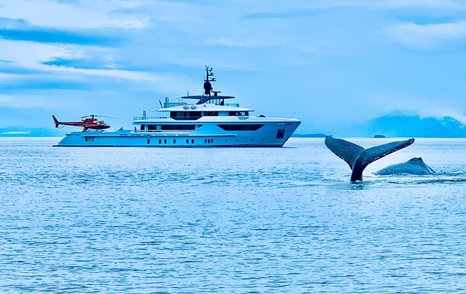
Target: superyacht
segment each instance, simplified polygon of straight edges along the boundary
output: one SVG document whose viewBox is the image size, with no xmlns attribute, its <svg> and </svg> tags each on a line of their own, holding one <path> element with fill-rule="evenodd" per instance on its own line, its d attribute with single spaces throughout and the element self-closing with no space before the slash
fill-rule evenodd
<svg viewBox="0 0 466 294">
<path fill-rule="evenodd" d="M 299 125 L 300 121 L 294 118 L 285 118 L 267 117 L 263 115 L 253 116 L 254 109 L 242 107 L 237 103 L 229 103 L 234 96 L 221 96 L 219 91 L 214 91 L 212 84 L 215 80 L 211 67 L 206 66 L 206 71 L 204 83 L 204 91 L 202 95 L 194 96 L 189 95 L 177 98 L 165 98 L 162 108 L 158 110 L 160 117 L 153 117 L 147 116 L 145 110 L 142 116 L 133 118 L 134 130 L 126 130 L 106 131 L 102 125 L 107 126 L 103 121 L 96 121 L 95 128 L 85 126 L 82 131 L 70 132 L 55 146 L 82 147 L 279 147 L 283 146 Z M 54 117 L 55 125 L 62 124 Z"/>
</svg>

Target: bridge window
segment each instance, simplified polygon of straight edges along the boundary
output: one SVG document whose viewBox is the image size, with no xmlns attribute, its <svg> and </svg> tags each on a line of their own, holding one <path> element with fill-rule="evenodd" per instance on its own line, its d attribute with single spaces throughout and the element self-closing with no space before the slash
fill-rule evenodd
<svg viewBox="0 0 466 294">
<path fill-rule="evenodd" d="M 195 120 L 199 119 L 202 115 L 202 112 L 200 111 L 183 111 L 185 112 L 179 111 L 173 111 L 175 112 L 170 112 L 170 116 L 172 119 L 179 120 Z"/>
<path fill-rule="evenodd" d="M 144 131 L 145 129 L 145 125 L 141 125 L 140 128 L 141 131 Z"/>
<path fill-rule="evenodd" d="M 148 125 L 147 128 L 149 132 L 152 132 L 156 130 L 156 126 L 154 125 Z"/>
<path fill-rule="evenodd" d="M 224 130 L 229 131 L 255 131 L 259 129 L 265 125 L 261 124 L 219 124 L 218 126 Z"/>
<path fill-rule="evenodd" d="M 195 130 L 196 126 L 197 125 L 161 125 L 161 130 Z"/>
</svg>

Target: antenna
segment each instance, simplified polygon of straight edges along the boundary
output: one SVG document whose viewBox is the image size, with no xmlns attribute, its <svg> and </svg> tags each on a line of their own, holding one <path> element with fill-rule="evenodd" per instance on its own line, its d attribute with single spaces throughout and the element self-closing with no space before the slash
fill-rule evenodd
<svg viewBox="0 0 466 294">
<path fill-rule="evenodd" d="M 213 78 L 214 75 L 212 71 L 213 70 L 212 67 L 210 67 L 206 65 L 205 68 L 206 72 L 206 76 L 204 84 L 204 94 L 210 96 L 211 96 L 211 92 L 213 89 L 211 82 L 217 81 L 215 80 L 217 79 Z"/>
</svg>

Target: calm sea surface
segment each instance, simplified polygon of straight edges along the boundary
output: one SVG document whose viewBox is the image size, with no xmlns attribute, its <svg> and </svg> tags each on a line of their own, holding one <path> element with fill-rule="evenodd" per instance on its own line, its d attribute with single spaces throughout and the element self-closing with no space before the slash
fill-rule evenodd
<svg viewBox="0 0 466 294">
<path fill-rule="evenodd" d="M 282 148 L 201 148 L 197 149 L 143 148 L 52 148 L 59 138 L 34 139 L 2 138 L 0 142 L 0 292 L 185 292 L 194 293 L 215 292 L 358 293 L 405 292 L 427 293 L 466 292 L 466 140 L 418 139 L 414 145 L 380 160 L 367 168 L 364 183 L 349 184 L 350 170 L 346 164 L 326 149 L 322 139 L 292 139 Z M 430 176 L 374 176 L 373 172 L 390 164 L 401 162 L 420 155 L 438 174 Z M 383 139 L 354 139 L 357 143 L 367 147 L 387 142 Z"/>
</svg>

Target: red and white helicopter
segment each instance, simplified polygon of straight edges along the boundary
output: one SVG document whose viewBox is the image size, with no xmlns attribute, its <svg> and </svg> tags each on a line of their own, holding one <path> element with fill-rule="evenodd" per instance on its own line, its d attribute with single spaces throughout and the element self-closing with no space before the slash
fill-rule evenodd
<svg viewBox="0 0 466 294">
<path fill-rule="evenodd" d="M 56 129 L 60 125 L 65 125 L 72 126 L 83 127 L 83 131 L 87 131 L 88 129 L 101 130 L 110 128 L 110 125 L 106 124 L 103 120 L 99 120 L 95 117 L 100 117 L 102 116 L 95 115 L 91 115 L 83 116 L 81 121 L 71 122 L 60 122 L 53 114 L 52 116 Z"/>
</svg>

